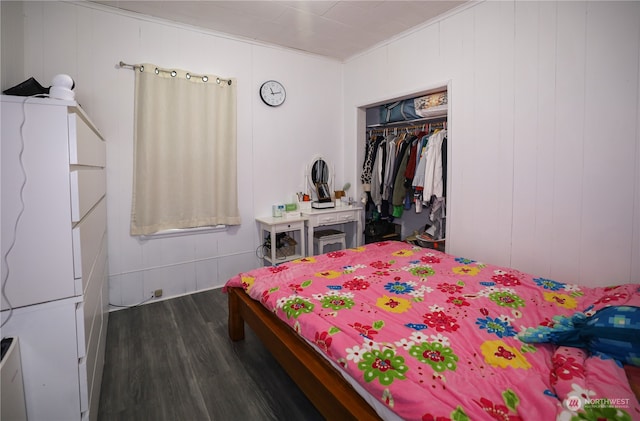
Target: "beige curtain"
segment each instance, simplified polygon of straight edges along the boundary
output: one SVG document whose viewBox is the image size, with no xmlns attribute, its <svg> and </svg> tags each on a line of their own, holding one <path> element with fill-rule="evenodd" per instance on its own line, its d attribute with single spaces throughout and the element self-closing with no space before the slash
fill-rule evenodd
<svg viewBox="0 0 640 421">
<path fill-rule="evenodd" d="M 241 224 L 237 203 L 236 142 L 236 80 L 198 75 L 180 70 L 165 70 L 151 64 L 135 65 L 135 108 L 134 173 L 131 225 L 131 235 L 146 235 L 168 229 L 180 229 L 207 226 Z"/>
</svg>

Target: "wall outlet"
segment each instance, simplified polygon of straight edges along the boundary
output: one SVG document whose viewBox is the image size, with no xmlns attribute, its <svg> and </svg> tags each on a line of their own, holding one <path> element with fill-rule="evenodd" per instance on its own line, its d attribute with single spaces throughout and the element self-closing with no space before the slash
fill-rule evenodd
<svg viewBox="0 0 640 421">
<path fill-rule="evenodd" d="M 162 289 L 158 289 L 153 292 L 153 297 L 155 298 L 162 297 L 163 294 L 163 290 Z"/>
</svg>

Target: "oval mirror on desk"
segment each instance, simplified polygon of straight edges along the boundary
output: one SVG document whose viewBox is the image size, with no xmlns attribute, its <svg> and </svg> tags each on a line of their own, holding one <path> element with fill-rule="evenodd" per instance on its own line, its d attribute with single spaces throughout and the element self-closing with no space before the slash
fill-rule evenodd
<svg viewBox="0 0 640 421">
<path fill-rule="evenodd" d="M 311 178 L 314 185 L 321 183 L 329 183 L 329 168 L 327 162 L 321 158 L 317 158 L 313 163 L 311 169 Z"/>
<path fill-rule="evenodd" d="M 318 185 L 325 186 L 321 189 L 330 195 L 332 185 L 332 170 L 329 163 L 325 159 L 320 156 L 315 156 L 311 161 L 309 166 L 307 168 L 306 175 L 308 186 L 308 192 L 310 192 L 313 200 L 317 200 L 321 199 L 318 194 Z M 323 199 L 323 201 L 327 199 L 326 195 Z M 328 200 L 332 200 L 329 195 Z"/>
</svg>

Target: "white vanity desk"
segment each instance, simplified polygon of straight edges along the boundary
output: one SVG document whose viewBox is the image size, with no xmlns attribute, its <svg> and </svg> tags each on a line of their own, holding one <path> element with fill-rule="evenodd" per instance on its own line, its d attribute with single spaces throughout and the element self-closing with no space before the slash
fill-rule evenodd
<svg viewBox="0 0 640 421">
<path fill-rule="evenodd" d="M 353 232 L 351 240 L 345 239 L 348 247 L 357 247 L 363 245 L 363 208 L 357 205 L 350 205 L 348 206 L 337 206 L 333 208 L 320 209 L 310 208 L 300 209 L 301 216 L 305 218 L 307 250 L 308 255 L 314 255 L 314 232 L 318 227 L 334 225 L 350 224 L 352 229 L 347 231 Z M 310 163 L 305 169 L 305 182 L 306 193 L 310 196 L 312 201 L 319 201 L 318 190 L 319 186 L 323 184 L 327 190 L 334 191 L 334 176 L 333 166 L 321 156 L 317 155 L 312 159 Z"/>
<path fill-rule="evenodd" d="M 306 218 L 307 236 L 306 234 L 307 246 L 307 251 L 308 255 L 313 255 L 314 251 L 313 242 L 315 229 L 323 226 L 350 223 L 355 223 L 355 228 L 351 243 L 347 242 L 347 247 L 357 247 L 362 245 L 363 225 L 362 226 L 363 208 L 361 207 L 352 205 L 325 209 L 305 209 L 301 211 L 302 216 Z"/>
</svg>

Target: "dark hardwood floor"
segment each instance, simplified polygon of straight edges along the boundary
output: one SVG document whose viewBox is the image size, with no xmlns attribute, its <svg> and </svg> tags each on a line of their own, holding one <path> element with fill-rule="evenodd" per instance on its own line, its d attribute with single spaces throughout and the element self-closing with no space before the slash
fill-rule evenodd
<svg viewBox="0 0 640 421">
<path fill-rule="evenodd" d="M 277 363 L 247 326 L 245 340 L 234 343 L 227 336 L 227 296 L 217 289 L 113 312 L 109 316 L 105 362 L 98 420 L 154 420 L 319 420 L 323 418 Z"/>
</svg>

